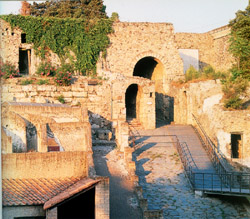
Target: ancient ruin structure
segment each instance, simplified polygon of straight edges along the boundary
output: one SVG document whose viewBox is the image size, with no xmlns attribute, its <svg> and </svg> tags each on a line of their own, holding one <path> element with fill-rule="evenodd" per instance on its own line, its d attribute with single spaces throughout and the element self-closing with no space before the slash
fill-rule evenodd
<svg viewBox="0 0 250 219">
<path fill-rule="evenodd" d="M 3 217 L 5 218 L 46 216 L 46 218 L 57 218 L 57 215 L 74 215 L 78 217 L 92 217 L 96 214 L 96 218 L 109 218 L 109 184 L 108 178 L 95 176 L 95 171 L 93 165 L 91 141 L 91 131 L 86 108 L 74 107 L 56 104 L 48 104 L 7 102 L 2 105 L 2 163 L 3 195 Z M 81 211 L 81 206 L 78 204 L 79 200 L 82 205 L 88 206 L 89 212 Z"/>
<path fill-rule="evenodd" d="M 128 141 L 129 135 L 129 122 L 143 129 L 153 129 L 158 125 L 170 124 L 172 122 L 180 124 L 195 124 L 193 114 L 201 121 L 211 139 L 227 158 L 250 166 L 250 128 L 249 110 L 235 111 L 225 111 L 220 101 L 223 97 L 220 80 L 213 80 L 189 84 L 189 86 L 177 87 L 171 83 L 183 78 L 185 72 L 190 65 L 200 69 L 207 65 L 211 65 L 217 70 L 226 70 L 230 68 L 234 60 L 228 51 L 229 27 L 225 26 L 206 33 L 175 33 L 172 24 L 164 23 L 137 23 L 115 22 L 113 26 L 114 31 L 110 36 L 110 45 L 105 59 L 100 56 L 97 66 L 97 74 L 106 80 L 90 79 L 86 77 L 77 76 L 75 81 L 71 86 L 65 87 L 50 85 L 39 85 L 35 84 L 23 86 L 17 83 L 22 79 L 8 79 L 1 85 L 2 121 L 3 180 L 6 180 L 6 188 L 8 188 L 8 179 L 44 178 L 59 177 L 69 178 L 73 182 L 81 182 L 82 178 L 90 176 L 92 171 L 91 144 L 91 132 L 89 121 L 91 122 L 93 140 L 116 141 L 117 146 L 124 156 L 129 168 L 134 168 Z M 32 45 L 26 43 L 25 33 L 16 28 L 12 29 L 9 24 L 1 19 L 1 43 L 0 50 L 1 58 L 4 62 L 8 61 L 16 65 L 24 76 L 34 77 L 38 64 L 42 61 L 36 55 Z M 90 179 L 91 186 L 95 185 L 95 192 L 89 195 L 100 201 L 106 195 L 101 195 L 108 183 L 106 179 Z M 36 211 L 43 212 L 41 205 L 46 209 L 55 209 L 66 194 L 61 193 L 41 203 Z M 95 203 L 96 216 L 99 208 L 103 208 L 103 218 L 108 215 L 107 207 Z M 51 52 L 50 60 L 55 64 L 61 64 L 57 55 Z M 59 105 L 58 98 L 61 94 L 64 98 L 67 104 L 73 107 Z M 11 203 L 6 202 L 6 215 L 10 210 Z M 18 166 L 15 171 L 8 171 L 14 166 Z M 23 166 L 31 170 L 24 172 Z M 89 185 L 87 181 L 83 181 L 83 185 Z M 26 153 L 32 150 L 39 153 Z M 88 187 L 82 187 L 84 191 Z"/>
</svg>

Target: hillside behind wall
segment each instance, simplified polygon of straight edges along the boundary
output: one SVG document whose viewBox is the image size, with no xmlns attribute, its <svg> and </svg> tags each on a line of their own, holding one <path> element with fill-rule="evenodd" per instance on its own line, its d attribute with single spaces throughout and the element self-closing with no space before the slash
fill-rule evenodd
<svg viewBox="0 0 250 219">
<path fill-rule="evenodd" d="M 195 83 L 191 83 L 187 86 L 179 87 L 172 86 L 172 95 L 174 98 L 174 111 L 175 123 L 180 124 L 189 124 L 196 125 L 195 121 L 192 114 L 196 116 L 211 139 L 217 146 L 220 150 L 227 158 L 231 159 L 231 133 L 242 133 L 243 150 L 241 159 L 236 160 L 250 166 L 250 110 L 239 110 L 235 111 L 225 110 L 223 107 L 223 100 L 222 102 L 223 93 L 221 88 L 221 84 L 219 80 L 212 80 Z M 248 95 L 250 95 L 250 91 L 248 91 Z"/>
<path fill-rule="evenodd" d="M 229 51 L 229 47 L 230 29 L 228 26 L 224 26 L 213 30 L 206 33 L 175 33 L 175 39 L 178 49 L 197 49 L 199 52 L 199 67 L 201 68 L 209 64 L 217 70 L 223 71 L 227 70 L 231 67 L 234 62 L 234 59 L 232 55 Z"/>
</svg>

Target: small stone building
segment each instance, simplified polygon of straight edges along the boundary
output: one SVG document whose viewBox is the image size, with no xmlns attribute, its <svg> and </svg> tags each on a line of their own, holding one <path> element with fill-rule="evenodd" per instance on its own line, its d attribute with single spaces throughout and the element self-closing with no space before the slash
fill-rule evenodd
<svg viewBox="0 0 250 219">
<path fill-rule="evenodd" d="M 2 104 L 2 172 L 3 194 L 3 218 L 9 219 L 20 218 L 72 218 L 109 218 L 109 179 L 105 177 L 97 177 L 95 173 L 92 156 L 91 129 L 88 119 L 87 109 L 79 107 L 72 107 L 60 104 L 49 104 L 6 102 Z"/>
</svg>

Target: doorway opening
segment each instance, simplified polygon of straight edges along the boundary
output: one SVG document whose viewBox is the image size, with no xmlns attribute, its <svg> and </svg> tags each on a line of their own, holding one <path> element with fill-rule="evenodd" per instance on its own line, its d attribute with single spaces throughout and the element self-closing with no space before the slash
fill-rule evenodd
<svg viewBox="0 0 250 219">
<path fill-rule="evenodd" d="M 125 96 L 126 116 L 127 121 L 128 120 L 131 120 L 137 117 L 137 109 L 136 104 L 137 100 L 138 86 L 137 84 L 132 84 L 127 88 Z"/>
<path fill-rule="evenodd" d="M 76 219 L 83 218 L 94 219 L 95 217 L 95 187 L 91 189 L 74 197 L 73 197 L 65 202 L 59 206 L 58 207 L 58 219 Z"/>
<path fill-rule="evenodd" d="M 28 75 L 30 70 L 31 58 L 30 60 L 31 54 L 31 50 L 27 50 L 19 49 L 19 70 L 20 74 L 24 75 Z"/>
<path fill-rule="evenodd" d="M 156 123 L 156 127 L 165 126 L 163 125 L 169 124 L 173 121 L 174 117 L 173 115 L 174 111 L 173 106 L 174 108 L 174 101 L 173 97 L 171 97 L 165 94 L 164 87 L 166 71 L 164 66 L 162 62 L 156 58 L 151 56 L 147 56 L 139 60 L 136 64 L 133 71 L 133 76 L 137 76 L 149 79 L 155 82 L 155 103 Z"/>
<path fill-rule="evenodd" d="M 237 133 L 235 134 L 231 134 L 231 158 L 242 158 L 242 134 Z"/>
</svg>

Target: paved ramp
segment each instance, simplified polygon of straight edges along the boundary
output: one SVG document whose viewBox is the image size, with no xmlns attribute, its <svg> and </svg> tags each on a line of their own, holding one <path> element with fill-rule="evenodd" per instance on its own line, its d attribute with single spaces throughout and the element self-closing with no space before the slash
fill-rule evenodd
<svg viewBox="0 0 250 219">
<path fill-rule="evenodd" d="M 134 146 L 135 150 L 133 154 L 133 159 L 136 164 L 136 174 L 139 178 L 139 184 L 143 190 L 143 197 L 147 200 L 148 206 L 148 210 L 163 210 L 163 218 L 232 218 L 244 218 L 246 214 L 242 205 L 234 196 L 234 202 L 229 203 L 228 198 L 224 198 L 223 196 L 206 198 L 196 196 L 190 188 L 183 169 L 181 161 L 176 149 L 176 137 L 172 135 L 168 129 L 168 127 L 172 129 L 174 135 L 179 134 L 179 138 L 187 136 L 185 140 L 197 139 L 191 127 L 188 127 L 190 134 L 180 133 L 185 130 L 183 126 L 176 127 L 170 126 L 164 126 L 153 130 L 137 130 L 134 145 L 132 141 L 130 146 Z M 203 149 L 202 153 L 199 149 L 194 151 L 203 161 L 206 156 Z M 207 172 L 211 172 L 211 174 L 215 174 L 208 160 L 206 166 Z M 198 165 L 200 159 L 195 159 L 198 166 L 196 169 L 197 172 L 202 171 L 204 164 Z M 202 175 L 196 175 L 196 185 L 203 182 Z M 204 181 L 209 184 L 215 181 L 210 181 L 214 175 L 210 176 L 206 175 Z"/>
<path fill-rule="evenodd" d="M 198 168 L 193 170 L 197 171 L 201 171 L 209 173 L 216 173 L 211 161 L 200 140 L 196 134 L 192 126 L 181 126 L 173 125 L 167 127 L 168 133 L 171 135 L 176 135 L 178 138 L 180 143 L 186 142 L 186 143 L 195 163 L 197 167 Z"/>
<path fill-rule="evenodd" d="M 249 185 L 250 175 L 245 173 L 221 171 L 221 169 L 215 169 L 213 164 L 207 152 L 203 146 L 201 141 L 195 130 L 192 126 L 184 125 L 173 125 L 167 126 L 168 134 L 176 136 L 179 142 L 179 147 L 182 151 L 178 150 L 183 164 L 189 179 L 192 185 L 195 190 L 201 190 L 206 193 L 216 193 L 228 195 L 246 195 L 250 194 L 250 189 Z M 216 155 L 213 156 L 216 157 Z"/>
</svg>

